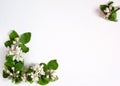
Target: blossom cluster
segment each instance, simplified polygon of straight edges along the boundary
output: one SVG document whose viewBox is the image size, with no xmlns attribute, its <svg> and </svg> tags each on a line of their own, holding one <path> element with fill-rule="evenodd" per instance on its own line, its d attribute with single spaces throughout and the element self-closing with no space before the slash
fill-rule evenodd
<svg viewBox="0 0 120 86">
<path fill-rule="evenodd" d="M 105 19 L 107 19 L 111 21 L 117 21 L 117 11 L 120 10 L 120 7 L 113 6 L 113 1 L 111 1 L 106 5 L 100 5 L 100 8 L 103 13 L 104 13 L 105 17 Z"/>
<path fill-rule="evenodd" d="M 6 78 L 12 79 L 12 82 L 16 83 L 20 83 L 21 81 L 28 82 L 33 83 L 31 82 L 36 82 L 41 85 L 45 85 L 52 81 L 56 81 L 58 78 L 56 74 L 55 76 L 55 70 L 57 70 L 58 66 L 58 64 L 56 60 L 52 60 L 47 63 L 49 64 L 42 63 L 31 66 L 27 69 L 23 69 L 24 67 L 24 62 L 23 53 L 27 53 L 29 50 L 29 48 L 25 45 L 30 41 L 31 35 L 31 33 L 30 32 L 24 33 L 20 36 L 18 35 L 16 31 L 12 31 L 9 36 L 10 40 L 7 41 L 6 40 L 5 45 L 7 48 L 6 61 L 4 65 L 3 73 L 3 77 Z"/>
<path fill-rule="evenodd" d="M 20 43 L 19 38 L 18 36 L 16 39 L 15 37 L 15 41 L 14 39 L 12 46 L 11 44 L 11 47 L 8 46 L 7 49 L 8 47 L 8 54 L 6 55 L 13 55 L 13 57 L 14 55 L 13 60 L 19 61 L 23 61 L 22 53 L 23 55 L 23 53 L 20 46 L 19 47 Z"/>
</svg>

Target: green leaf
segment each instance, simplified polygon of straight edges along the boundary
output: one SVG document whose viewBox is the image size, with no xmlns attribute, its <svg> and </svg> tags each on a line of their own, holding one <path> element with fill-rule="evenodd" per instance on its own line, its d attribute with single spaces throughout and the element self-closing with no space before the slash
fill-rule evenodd
<svg viewBox="0 0 120 86">
<path fill-rule="evenodd" d="M 45 77 L 46 76 L 41 76 L 41 77 L 38 82 L 38 84 L 43 85 L 45 85 L 49 83 L 50 81 L 51 80 Z"/>
<path fill-rule="evenodd" d="M 33 81 L 31 77 L 32 76 L 27 76 L 27 81 L 30 81 L 28 82 L 33 83 Z"/>
<path fill-rule="evenodd" d="M 10 56 L 6 56 L 6 60 L 5 65 L 7 68 L 13 67 L 15 64 L 15 62 L 13 60 L 14 55 L 8 55 Z"/>
<path fill-rule="evenodd" d="M 19 71 L 23 68 L 24 64 L 24 63 L 20 61 L 16 63 L 15 68 L 16 71 Z"/>
<path fill-rule="evenodd" d="M 8 55 L 10 56 L 6 56 L 6 60 L 9 62 L 13 62 L 13 59 L 14 55 Z"/>
<path fill-rule="evenodd" d="M 3 78 L 7 78 L 9 76 L 8 72 L 7 74 L 5 70 L 3 70 Z"/>
<path fill-rule="evenodd" d="M 31 37 L 31 33 L 29 32 L 22 34 L 20 38 L 20 42 L 24 44 L 28 43 L 30 41 Z"/>
<path fill-rule="evenodd" d="M 19 36 L 15 30 L 14 30 L 10 33 L 9 37 L 12 41 L 13 40 L 17 37 L 19 37 Z"/>
<path fill-rule="evenodd" d="M 26 72 L 27 73 L 29 73 L 34 72 L 32 71 L 34 70 L 29 68 Z"/>
<path fill-rule="evenodd" d="M 109 20 L 117 22 L 115 21 L 117 21 L 116 17 L 117 19 L 117 14 L 118 13 L 115 12 L 111 13 L 111 14 L 108 18 Z"/>
<path fill-rule="evenodd" d="M 13 81 L 16 83 L 14 84 L 17 84 L 21 82 L 23 80 L 19 77 L 15 77 Z"/>
<path fill-rule="evenodd" d="M 52 60 L 48 63 L 47 67 L 48 65 L 48 69 L 51 69 L 56 70 L 58 68 L 58 64 L 56 60 Z"/>
<path fill-rule="evenodd" d="M 22 51 L 25 53 L 27 53 L 29 50 L 30 49 L 23 44 L 20 45 Z"/>
<path fill-rule="evenodd" d="M 7 61 L 7 63 L 6 61 L 4 65 L 8 68 L 13 67 L 15 64 L 14 60 L 13 62 Z"/>
<path fill-rule="evenodd" d="M 11 40 L 9 40 L 4 43 L 4 44 L 7 48 L 9 46 L 10 47 L 13 43 L 13 41 Z"/>
<path fill-rule="evenodd" d="M 115 2 L 111 1 L 107 4 L 110 5 L 111 5 Z"/>
<path fill-rule="evenodd" d="M 100 9 L 103 11 L 106 9 L 107 5 L 100 5 Z"/>
</svg>

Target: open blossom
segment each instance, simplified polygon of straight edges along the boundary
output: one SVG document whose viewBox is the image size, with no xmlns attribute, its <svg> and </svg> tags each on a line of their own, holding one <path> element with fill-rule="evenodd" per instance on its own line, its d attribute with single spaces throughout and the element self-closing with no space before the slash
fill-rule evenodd
<svg viewBox="0 0 120 86">
<path fill-rule="evenodd" d="M 20 47 L 19 48 L 20 41 L 19 43 L 19 38 L 18 37 L 16 38 L 15 39 L 13 42 L 13 46 L 12 44 L 11 47 L 8 47 L 8 55 L 14 55 L 13 60 L 19 61 L 23 61 L 22 55 L 22 51 Z"/>
<path fill-rule="evenodd" d="M 110 13 L 107 13 L 105 16 L 106 20 L 110 15 Z"/>
<path fill-rule="evenodd" d="M 43 69 L 44 65 L 40 65 L 38 64 L 32 67 L 32 69 L 38 74 L 45 75 L 45 73 Z"/>
<path fill-rule="evenodd" d="M 19 36 L 18 38 L 17 36 L 13 42 L 13 44 L 19 46 L 21 44 L 19 40 Z"/>
<path fill-rule="evenodd" d="M 103 11 L 106 13 L 110 12 L 110 10 L 107 6 L 106 9 Z"/>
<path fill-rule="evenodd" d="M 103 11 L 106 13 L 105 18 L 108 18 L 110 16 L 112 8 L 112 6 L 108 6 L 110 7 L 105 7 L 107 8 Z"/>
<path fill-rule="evenodd" d="M 33 80 L 34 81 L 38 81 L 39 79 L 39 75 L 36 73 L 31 73 L 31 77 Z"/>
<path fill-rule="evenodd" d="M 44 65 L 40 65 L 38 64 L 33 66 L 30 68 L 34 71 L 32 72 L 27 74 L 29 77 L 30 75 L 33 81 L 38 81 L 40 79 L 38 78 L 42 76 L 40 75 L 45 75 L 44 68 L 43 70 Z"/>
<path fill-rule="evenodd" d="M 11 47 L 8 47 L 8 55 L 14 55 L 13 60 L 19 61 L 23 61 L 22 52 L 21 48 L 15 45 L 11 45 Z"/>
<path fill-rule="evenodd" d="M 48 78 L 52 78 L 50 79 L 55 80 L 57 77 L 57 75 L 55 75 L 55 70 L 47 70 L 47 74 L 46 77 Z"/>
<path fill-rule="evenodd" d="M 23 61 L 23 57 L 18 57 L 14 56 L 13 59 L 14 60 L 19 61 Z"/>
<path fill-rule="evenodd" d="M 3 78 L 5 78 L 12 79 L 12 83 L 13 82 L 16 84 L 21 82 L 22 81 L 27 82 L 27 81 L 31 83 L 34 82 L 36 82 L 41 85 L 46 84 L 47 84 L 52 81 L 54 80 L 54 81 L 58 79 L 56 75 L 55 74 L 55 70 L 48 70 L 50 65 L 51 68 L 52 64 L 54 67 L 54 64 L 57 70 L 58 65 L 56 60 L 51 60 L 51 61 L 47 63 L 49 64 L 42 63 L 32 66 L 28 67 L 28 69 L 24 69 L 24 60 L 22 56 L 22 54 L 28 52 L 29 48 L 25 45 L 30 41 L 31 34 L 30 32 L 24 33 L 19 37 L 20 36 L 16 33 L 18 32 L 12 31 L 14 32 L 10 33 L 9 37 L 10 39 L 4 43 L 7 48 L 8 49 L 6 57 L 6 61 L 4 65 L 3 74 Z M 46 80 L 46 77 L 50 79 Z"/>
<path fill-rule="evenodd" d="M 25 83 L 27 80 L 26 74 L 23 74 L 23 76 L 21 78 Z"/>
</svg>

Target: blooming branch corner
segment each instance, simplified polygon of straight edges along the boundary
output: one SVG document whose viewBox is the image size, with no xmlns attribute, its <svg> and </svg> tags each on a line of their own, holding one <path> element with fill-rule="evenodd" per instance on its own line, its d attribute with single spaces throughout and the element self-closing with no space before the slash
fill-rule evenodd
<svg viewBox="0 0 120 86">
<path fill-rule="evenodd" d="M 46 65 L 46 63 L 42 63 L 31 66 L 30 65 L 28 69 L 23 69 L 24 65 L 24 62 L 23 53 L 25 53 L 29 52 L 29 47 L 26 46 L 26 44 L 30 41 L 31 37 L 31 33 L 29 32 L 24 33 L 20 35 L 19 36 L 17 32 L 13 30 L 9 35 L 9 40 L 5 42 L 5 45 L 7 49 L 7 54 L 5 58 L 6 60 L 5 64 L 4 62 L 3 77 L 6 78 L 11 79 L 13 83 L 17 84 L 18 83 L 22 82 L 22 81 L 26 82 L 30 82 L 31 83 L 35 82 L 41 85 L 45 85 L 49 83 L 50 82 L 52 82 L 58 80 L 58 76 L 55 73 L 58 68 L 58 65 L 57 60 L 53 60 L 49 61 Z"/>
<path fill-rule="evenodd" d="M 100 8 L 104 15 L 105 15 L 105 19 L 109 19 L 108 20 L 117 22 L 117 11 L 120 10 L 120 7 L 113 6 L 113 3 L 115 2 L 111 1 L 106 5 L 100 5 Z"/>
</svg>

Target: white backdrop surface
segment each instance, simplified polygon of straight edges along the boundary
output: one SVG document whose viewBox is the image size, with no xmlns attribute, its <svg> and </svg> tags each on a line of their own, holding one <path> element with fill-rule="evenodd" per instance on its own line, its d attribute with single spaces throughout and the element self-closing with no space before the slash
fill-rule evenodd
<svg viewBox="0 0 120 86">
<path fill-rule="evenodd" d="M 118 12 L 118 17 L 119 21 L 117 23 L 115 22 L 108 21 L 102 18 L 99 9 L 99 4 L 104 4 L 108 2 L 108 0 L 0 0 L 0 86 L 15 86 L 17 85 L 12 84 L 10 80 L 4 79 L 2 77 L 2 73 L 3 65 L 5 61 L 5 57 L 6 49 L 4 46 L 4 41 L 8 40 L 8 35 L 10 30 L 15 30 L 20 33 L 28 31 L 32 32 L 32 37 L 31 41 L 28 45 L 30 48 L 30 52 L 25 55 L 25 65 L 29 65 L 33 63 L 46 62 L 52 59 L 57 59 L 59 63 L 59 68 L 56 74 L 59 76 L 59 80 L 54 83 L 50 83 L 50 84 L 46 86 L 120 86 L 120 12 Z M 17 86 L 39 86 L 35 83 L 33 84 L 26 83 L 22 83 Z M 114 0 L 115 4 L 116 5 L 120 6 L 120 0 Z"/>
</svg>

